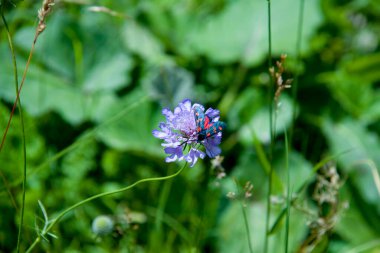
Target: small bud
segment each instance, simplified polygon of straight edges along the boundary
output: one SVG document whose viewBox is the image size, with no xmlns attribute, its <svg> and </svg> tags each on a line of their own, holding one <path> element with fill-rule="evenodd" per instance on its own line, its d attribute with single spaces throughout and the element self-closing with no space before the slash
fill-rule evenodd
<svg viewBox="0 0 380 253">
<path fill-rule="evenodd" d="M 114 228 L 114 221 L 108 216 L 104 215 L 100 215 L 93 220 L 92 225 L 92 229 L 93 233 L 99 236 L 103 236 L 108 234 L 112 232 Z"/>
</svg>

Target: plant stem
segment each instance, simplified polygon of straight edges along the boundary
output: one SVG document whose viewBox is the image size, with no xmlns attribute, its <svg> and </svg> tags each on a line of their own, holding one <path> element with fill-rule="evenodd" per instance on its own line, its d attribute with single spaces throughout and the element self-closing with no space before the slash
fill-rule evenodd
<svg viewBox="0 0 380 253">
<path fill-rule="evenodd" d="M 275 126 L 273 122 L 273 98 L 274 88 L 272 78 L 270 74 L 270 80 L 268 96 L 269 108 L 269 118 L 270 140 L 270 151 L 269 156 L 270 168 L 268 182 L 267 204 L 266 217 L 265 226 L 265 230 L 264 253 L 268 253 L 268 246 L 269 228 L 271 208 L 270 198 L 272 191 L 273 162 L 274 136 L 274 130 Z M 267 0 L 268 22 L 268 69 L 272 68 L 272 57 L 271 24 L 271 4 L 270 0 Z"/>
<path fill-rule="evenodd" d="M 298 64 L 300 64 L 301 52 L 301 42 L 303 26 L 304 14 L 304 0 L 300 0 L 299 12 L 298 21 L 297 34 L 296 43 L 295 56 L 297 65 Z M 292 83 L 292 97 L 293 101 L 292 114 L 292 125 L 289 139 L 291 144 L 292 142 L 294 128 L 296 117 L 296 105 L 298 88 L 299 76 L 300 75 L 299 70 L 297 70 L 294 77 L 294 81 Z"/>
<path fill-rule="evenodd" d="M 16 251 L 20 253 L 20 246 L 22 239 L 22 230 L 24 219 L 25 208 L 26 188 L 25 190 L 26 184 L 26 177 L 27 179 L 26 170 L 26 150 L 25 129 L 23 115 L 21 102 L 19 98 L 15 101 L 18 102 L 18 107 L 20 115 L 21 129 L 22 133 L 23 153 L 23 170 L 22 175 L 23 173 L 22 186 L 22 201 L 20 213 L 20 221 L 18 230 L 18 234 Z M 6 29 L 9 47 L 10 47 L 12 57 L 13 69 L 15 83 L 16 97 L 18 92 L 18 81 L 17 64 L 12 38 L 10 33 L 9 28 L 4 15 L 4 5 L 2 5 L 1 14 L 2 20 Z"/>
<path fill-rule="evenodd" d="M 290 204 L 291 199 L 290 184 L 290 179 L 289 160 L 289 148 L 288 141 L 287 132 L 285 129 L 285 167 L 287 174 L 287 195 L 286 208 L 287 212 L 286 215 L 285 234 L 285 253 L 289 252 L 288 251 L 289 233 L 290 214 L 291 202 Z"/>
<path fill-rule="evenodd" d="M 246 231 L 247 235 L 247 238 L 249 250 L 250 253 L 253 253 L 253 249 L 251 239 L 251 235 L 248 221 L 248 217 L 245 208 L 246 207 L 243 202 L 244 201 L 240 201 L 240 203 L 242 210 L 245 226 Z M 236 195 L 240 196 L 241 195 L 240 192 L 237 180 L 234 177 L 234 180 L 238 194 Z"/>
<path fill-rule="evenodd" d="M 168 180 L 177 176 L 183 171 L 187 164 L 186 162 L 185 165 L 179 170 L 175 173 L 171 175 L 161 177 L 145 178 L 138 181 L 126 187 L 117 190 L 106 192 L 101 193 L 90 197 L 75 204 L 61 212 L 49 225 L 35 240 L 31 246 L 30 246 L 26 252 L 27 253 L 31 252 L 35 246 L 39 243 L 41 239 L 40 238 L 46 235 L 64 216 L 68 213 L 76 208 L 96 199 L 110 195 L 123 192 L 133 188 L 134 187 L 140 184 L 145 182 L 156 181 Z"/>
</svg>

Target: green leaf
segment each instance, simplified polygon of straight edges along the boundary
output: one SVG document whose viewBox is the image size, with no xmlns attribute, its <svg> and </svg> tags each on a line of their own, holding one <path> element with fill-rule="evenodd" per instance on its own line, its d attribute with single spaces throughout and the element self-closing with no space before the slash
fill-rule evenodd
<svg viewBox="0 0 380 253">
<path fill-rule="evenodd" d="M 248 123 L 254 115 L 262 106 L 266 102 L 264 94 L 261 93 L 259 89 L 255 88 L 248 88 L 241 92 L 228 112 L 228 129 L 237 129 L 244 124 Z"/>
<path fill-rule="evenodd" d="M 334 72 L 324 73 L 318 77 L 320 81 L 326 83 L 332 94 L 334 98 L 340 105 L 344 109 L 355 117 L 359 117 L 367 112 L 367 110 L 377 102 L 376 95 L 379 96 L 372 88 L 370 84 L 364 80 L 359 76 L 351 75 L 343 70 L 339 70 Z"/>
<path fill-rule="evenodd" d="M 196 52 L 200 54 L 205 55 L 217 63 L 228 63 L 240 61 L 249 66 L 253 66 L 264 60 L 264 58 L 268 51 L 268 28 L 267 5 L 266 1 L 259 1 L 241 0 L 239 1 L 230 1 L 224 10 L 218 14 L 211 16 L 204 20 L 198 20 L 195 28 L 190 31 L 187 39 Z M 298 15 L 298 3 L 290 3 L 286 0 L 272 1 L 272 39 L 273 53 L 278 55 L 282 53 L 288 52 L 292 53 L 295 49 L 297 34 Z M 307 41 L 314 33 L 322 21 L 322 15 L 318 1 L 311 1 L 306 4 L 304 16 L 303 31 L 301 40 L 303 41 L 302 53 L 307 52 L 308 46 Z"/>
<path fill-rule="evenodd" d="M 221 217 L 218 227 L 218 239 L 217 237 L 218 252 L 224 253 L 235 252 L 249 252 L 247 238 L 240 202 L 234 201 L 224 212 Z M 251 240 L 253 247 L 253 252 L 262 252 L 264 247 L 265 225 L 265 212 L 266 208 L 264 203 L 260 202 L 246 206 L 246 210 L 251 231 Z M 305 235 L 306 231 L 306 218 L 295 211 L 291 211 L 290 226 L 291 228 L 289 238 L 289 252 L 295 252 L 295 250 Z M 282 252 L 284 247 L 284 239 L 281 233 L 276 233 L 270 237 L 269 244 L 269 248 L 268 252 Z M 275 210 L 275 215 L 277 215 L 277 211 Z"/>
<path fill-rule="evenodd" d="M 86 139 L 80 140 L 79 138 L 78 142 L 83 142 L 73 150 L 64 157 L 62 161 L 62 172 L 66 175 L 66 179 L 71 182 L 77 182 L 81 180 L 85 177 L 89 171 L 96 168 L 96 163 L 95 157 L 97 153 L 97 147 L 96 143 L 94 139 Z M 83 136 L 86 136 L 85 132 Z"/>
<path fill-rule="evenodd" d="M 123 111 L 123 109 L 130 105 L 139 101 L 145 101 L 127 112 L 119 118 L 107 124 L 101 125 L 96 134 L 98 138 L 109 146 L 116 149 L 125 151 L 127 150 L 140 152 L 140 154 L 148 153 L 156 156 L 159 151 L 159 145 L 157 145 L 156 141 L 152 134 L 154 127 L 152 119 L 152 110 L 151 105 L 144 100 L 146 96 L 142 90 L 138 88 L 124 97 L 119 102 L 109 106 L 106 111 L 108 111 L 107 117 L 110 118 Z M 103 120 L 106 122 L 107 118 Z"/>
<path fill-rule="evenodd" d="M 329 120 L 325 120 L 322 127 L 325 135 L 329 143 L 330 147 L 332 153 L 339 153 L 343 151 L 348 151 L 348 153 L 339 157 L 338 160 L 344 171 L 352 176 L 351 179 L 352 180 L 362 196 L 367 202 L 377 206 L 378 210 L 380 210 L 379 193 L 375 184 L 374 177 L 369 166 L 372 162 L 374 167 L 379 173 L 380 163 L 380 143 L 379 138 L 376 134 L 369 131 L 360 123 L 351 119 L 347 119 L 338 123 L 333 123 Z"/>
<path fill-rule="evenodd" d="M 48 29 L 45 30 L 38 40 L 33 57 L 33 62 L 41 62 L 51 70 L 60 75 L 70 79 L 73 79 L 75 75 L 75 62 L 72 44 L 72 39 L 68 35 L 73 33 L 73 26 L 68 25 L 71 21 L 69 16 L 65 12 L 59 11 L 54 13 L 49 19 Z M 31 48 L 35 33 L 35 26 L 31 26 L 29 27 L 24 27 L 15 33 L 14 41 L 16 45 L 22 48 L 25 52 L 29 52 Z M 64 29 L 67 32 L 63 32 Z"/>
<path fill-rule="evenodd" d="M 350 76 L 354 75 L 358 77 L 360 77 L 361 82 L 375 82 L 380 80 L 380 72 L 378 71 L 380 68 L 380 53 L 374 53 L 376 54 L 372 54 L 359 57 L 350 61 L 345 64 L 345 69 Z"/>
<path fill-rule="evenodd" d="M 155 61 L 160 60 L 164 56 L 163 49 L 160 43 L 156 37 L 147 29 L 141 25 L 136 22 L 129 22 L 124 26 L 123 33 L 124 43 L 131 52 L 135 53 L 144 59 L 150 61 Z"/>
<path fill-rule="evenodd" d="M 130 58 L 124 54 L 121 53 L 110 56 L 103 60 L 99 60 L 97 63 L 86 76 L 86 78 L 83 85 L 83 89 L 87 92 L 105 91 L 109 92 L 115 90 L 126 87 L 129 83 L 130 79 L 129 75 L 128 75 L 132 68 L 132 62 Z"/>
<path fill-rule="evenodd" d="M 163 107 L 168 107 L 173 108 L 181 101 L 185 98 L 192 99 L 194 96 L 194 78 L 193 74 L 179 67 L 166 66 L 162 68 L 157 68 L 151 72 L 149 76 L 145 79 L 144 85 L 152 97 L 158 100 Z"/>
<path fill-rule="evenodd" d="M 262 143 L 270 143 L 270 130 L 269 123 L 270 113 L 268 108 L 262 108 L 254 114 L 250 121 L 246 124 L 242 126 L 239 132 L 239 140 L 244 144 L 249 146 L 252 142 L 254 133 Z M 275 124 L 276 134 L 280 134 L 284 132 L 290 124 L 292 120 L 293 103 L 292 103 L 291 99 L 284 95 L 280 99 L 280 105 L 277 110 L 273 112 L 273 124 Z"/>
</svg>

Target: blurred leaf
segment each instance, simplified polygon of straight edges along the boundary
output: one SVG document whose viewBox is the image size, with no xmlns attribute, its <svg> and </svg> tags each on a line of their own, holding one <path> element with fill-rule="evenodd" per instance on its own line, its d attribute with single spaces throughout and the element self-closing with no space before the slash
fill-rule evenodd
<svg viewBox="0 0 380 253">
<path fill-rule="evenodd" d="M 122 88 L 128 85 L 130 80 L 129 73 L 132 67 L 132 63 L 130 59 L 127 55 L 120 53 L 107 58 L 103 60 L 99 60 L 95 66 L 91 70 L 84 81 L 83 88 L 86 92 L 102 91 L 106 91 L 108 92 Z"/>
<path fill-rule="evenodd" d="M 237 178 L 241 181 L 250 181 L 256 190 L 257 198 L 265 198 L 268 180 L 262 180 L 268 176 L 268 172 L 264 171 L 261 167 L 256 154 L 252 152 L 243 151 L 240 156 L 237 164 L 234 168 L 231 176 Z M 294 151 L 289 154 L 289 166 L 291 182 L 291 189 L 297 190 L 304 182 L 305 180 L 310 174 L 312 170 L 312 165 L 300 154 Z M 273 179 L 273 194 L 284 194 L 286 181 L 285 159 L 283 151 L 276 151 L 275 155 Z M 234 185 L 228 185 L 226 192 L 234 190 Z"/>
<path fill-rule="evenodd" d="M 345 68 L 347 72 L 350 76 L 354 75 L 360 77 L 361 82 L 375 82 L 380 80 L 380 74 L 378 70 L 380 69 L 380 53 L 375 53 L 377 54 L 372 54 L 364 56 L 354 59 L 351 61 L 345 64 Z"/>
<path fill-rule="evenodd" d="M 248 123 L 242 126 L 239 132 L 239 140 L 244 144 L 249 146 L 252 142 L 254 133 L 262 143 L 266 144 L 270 142 L 270 130 L 269 123 L 270 113 L 268 108 L 263 108 L 256 112 Z M 284 95 L 280 99 L 280 105 L 276 111 L 277 112 L 273 112 L 273 123 L 276 127 L 276 135 L 283 133 L 285 129 L 287 129 L 290 124 L 292 120 L 293 103 L 292 103 L 291 99 Z"/>
<path fill-rule="evenodd" d="M 90 170 L 95 169 L 97 165 L 95 161 L 95 157 L 97 153 L 97 145 L 94 139 L 90 140 L 86 139 L 81 140 L 77 140 L 82 143 L 77 147 L 65 156 L 62 161 L 62 172 L 66 175 L 66 179 L 73 183 L 74 181 L 77 182 L 81 181 L 87 174 Z M 84 136 L 86 135 L 84 132 Z"/>
<path fill-rule="evenodd" d="M 194 78 L 192 74 L 186 70 L 178 67 L 167 66 L 160 68 L 156 68 L 145 81 L 144 84 L 146 88 L 153 98 L 157 99 L 163 107 L 167 107 L 172 108 L 174 107 L 185 98 L 192 99 L 194 96 L 193 88 L 194 90 Z"/>
<path fill-rule="evenodd" d="M 150 31 L 141 25 L 136 22 L 128 22 L 125 26 L 123 31 L 124 41 L 128 49 L 134 53 L 135 53 L 141 57 L 145 60 L 152 61 L 158 61 L 164 56 L 163 49 L 160 43 Z"/>
<path fill-rule="evenodd" d="M 22 141 L 21 123 L 18 115 L 15 115 L 12 120 L 5 142 L 4 147 L 0 154 L 0 162 L 3 174 L 8 180 L 15 180 L 20 179 L 23 166 L 22 151 L 23 146 Z M 24 123 L 26 131 L 26 153 L 27 169 L 30 166 L 34 166 L 39 163 L 46 157 L 46 148 L 45 141 L 42 135 L 40 135 L 33 119 L 28 114 L 24 113 Z M 8 122 L 10 114 L 10 109 L 0 102 L 0 127 L 2 136 Z M 1 183 L 1 189 L 5 186 Z"/>
<path fill-rule="evenodd" d="M 194 29 L 192 29 L 188 36 L 189 43 L 197 52 L 208 57 L 212 60 L 218 63 L 229 63 L 238 61 L 242 61 L 245 65 L 253 66 L 263 60 L 268 51 L 267 12 L 267 3 L 264 1 L 257 1 L 241 0 L 239 1 L 232 1 L 220 14 L 209 17 L 205 20 L 199 20 Z M 293 51 L 295 47 L 296 41 L 298 17 L 298 4 L 290 4 L 285 0 L 280 0 L 272 3 L 272 33 L 273 53 L 279 55 L 285 52 Z M 304 16 L 303 31 L 301 40 L 304 42 L 308 40 L 318 27 L 322 20 L 322 15 L 319 5 L 319 1 L 311 1 L 306 4 Z M 308 49 L 308 44 L 303 42 L 302 52 L 305 53 Z"/>
<path fill-rule="evenodd" d="M 68 31 L 73 31 L 73 27 L 69 25 L 72 21 L 65 12 L 59 11 L 55 11 L 54 15 L 50 16 L 48 27 L 40 37 L 36 46 L 33 58 L 33 62 L 42 62 L 51 70 L 69 79 L 74 79 L 75 70 L 75 62 L 71 38 L 68 37 Z M 35 26 L 24 27 L 15 34 L 14 41 L 15 45 L 21 47 L 25 52 L 29 52 L 31 48 L 35 33 Z M 66 33 L 61 31 L 66 30 Z"/>
<path fill-rule="evenodd" d="M 352 75 L 342 70 L 337 71 L 328 73 L 324 73 L 319 76 L 319 80 L 327 84 L 334 97 L 344 109 L 356 117 L 359 117 L 369 109 L 373 104 L 377 102 L 376 98 L 376 94 L 373 90 L 371 86 L 365 79 L 363 80 L 361 76 Z"/>
<path fill-rule="evenodd" d="M 342 189 L 343 195 L 342 193 L 341 200 L 349 202 L 349 208 L 345 209 L 339 219 L 335 228 L 336 233 L 340 236 L 352 246 L 357 246 L 365 243 L 371 240 L 378 238 L 378 234 L 368 223 L 358 207 L 355 202 L 352 198 L 350 190 L 346 185 Z M 355 233 L 352 233 L 352 228 L 355 228 Z M 375 226 L 377 224 L 372 224 Z"/>
<path fill-rule="evenodd" d="M 219 234 L 217 243 L 218 247 L 218 252 L 224 253 L 231 252 L 249 252 L 246 232 L 240 203 L 238 201 L 234 201 L 224 212 L 220 220 L 220 223 L 218 227 L 218 234 Z M 251 239 L 253 247 L 253 252 L 262 252 L 264 247 L 265 223 L 265 205 L 260 202 L 258 203 L 253 203 L 247 206 L 246 210 L 251 231 Z M 301 215 L 296 211 L 292 210 L 291 214 L 290 223 L 291 228 L 289 238 L 289 252 L 294 252 L 298 245 L 305 235 L 306 231 L 306 218 Z M 269 238 L 269 248 L 268 252 L 283 252 L 284 239 L 280 232 Z"/>
<path fill-rule="evenodd" d="M 351 174 L 354 172 L 358 172 L 360 176 L 351 177 L 352 180 L 362 196 L 367 202 L 377 206 L 377 213 L 380 213 L 379 193 L 376 187 L 373 176 L 367 163 L 372 160 L 379 173 L 380 163 L 380 142 L 378 136 L 374 133 L 369 132 L 363 125 L 350 119 L 345 120 L 335 124 L 328 120 L 325 120 L 322 126 L 322 129 L 329 143 L 332 153 L 339 153 L 343 151 L 350 151 L 345 155 L 343 155 L 337 159 L 345 172 Z"/>
<path fill-rule="evenodd" d="M 378 124 L 376 123 L 380 121 L 380 91 L 374 91 L 374 100 L 368 108 L 362 113 L 361 118 L 361 123 L 362 121 L 364 125 L 373 124 Z"/>
<path fill-rule="evenodd" d="M 145 101 L 129 111 L 123 116 L 109 124 L 100 127 L 100 129 L 96 132 L 99 139 L 111 147 L 123 151 L 127 150 L 139 152 L 141 155 L 146 154 L 156 155 L 159 151 L 159 146 L 152 134 L 153 127 L 151 105 Z M 146 95 L 139 89 L 137 89 L 122 98 L 118 103 L 109 106 L 106 111 L 108 111 L 108 118 L 110 118 L 131 104 L 141 100 Z"/>
<path fill-rule="evenodd" d="M 245 92 L 240 93 L 238 97 L 231 107 L 228 112 L 228 121 L 229 123 L 228 128 L 232 130 L 233 129 L 238 129 L 242 125 L 247 123 L 262 106 L 266 101 L 263 95 L 259 89 L 253 88 L 248 88 L 243 91 Z"/>
<path fill-rule="evenodd" d="M 59 112 L 65 120 L 73 124 L 78 124 L 84 119 L 83 103 L 83 99 L 79 91 L 72 88 L 62 79 L 49 73 L 42 69 L 32 64 L 30 65 L 28 76 L 20 96 L 25 110 L 34 116 L 39 116 L 51 110 L 55 110 Z M 9 65 L 2 65 L 0 61 L 0 68 L 5 71 L 0 76 L 0 82 L 5 84 L 0 91 L 0 96 L 10 102 L 13 103 L 16 96 L 13 85 L 12 72 Z M 19 73 L 22 73 L 23 68 L 19 67 Z M 19 61 L 19 66 L 21 65 Z"/>
</svg>

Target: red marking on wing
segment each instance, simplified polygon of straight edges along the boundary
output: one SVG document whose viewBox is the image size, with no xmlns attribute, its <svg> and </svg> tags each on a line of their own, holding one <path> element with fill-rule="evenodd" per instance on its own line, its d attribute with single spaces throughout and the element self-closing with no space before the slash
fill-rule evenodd
<svg viewBox="0 0 380 253">
<path fill-rule="evenodd" d="M 206 129 L 210 129 L 208 128 L 212 127 L 213 123 L 210 123 L 210 118 L 207 116 L 205 116 L 205 119 L 203 128 Z"/>
</svg>

